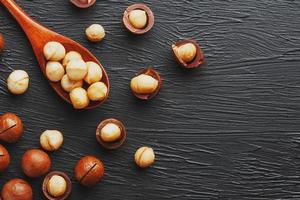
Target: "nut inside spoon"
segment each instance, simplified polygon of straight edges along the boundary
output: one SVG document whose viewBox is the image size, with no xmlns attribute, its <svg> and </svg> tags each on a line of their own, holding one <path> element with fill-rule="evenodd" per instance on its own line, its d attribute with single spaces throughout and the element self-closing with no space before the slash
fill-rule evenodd
<svg viewBox="0 0 300 200">
<path fill-rule="evenodd" d="M 108 76 L 104 68 L 94 55 L 84 47 L 74 41 L 51 30 L 47 28 L 40 24 L 30 17 L 12 0 L 0 0 L 3 6 L 7 9 L 20 25 L 27 36 L 31 44 L 36 57 L 39 64 L 40 68 L 46 77 L 46 60 L 43 53 L 43 48 L 47 43 L 51 41 L 55 41 L 61 43 L 65 48 L 67 52 L 72 51 L 76 51 L 81 54 L 84 61 L 92 61 L 96 63 L 101 67 L 103 74 L 101 81 L 107 86 L 107 94 L 105 98 L 101 101 L 91 101 L 89 105 L 86 109 L 91 109 L 96 107 L 100 105 L 107 100 L 109 94 L 109 90 L 110 86 Z M 57 94 L 67 102 L 72 104 L 70 100 L 69 93 L 63 90 L 59 82 L 52 82 L 47 79 L 50 84 Z"/>
</svg>

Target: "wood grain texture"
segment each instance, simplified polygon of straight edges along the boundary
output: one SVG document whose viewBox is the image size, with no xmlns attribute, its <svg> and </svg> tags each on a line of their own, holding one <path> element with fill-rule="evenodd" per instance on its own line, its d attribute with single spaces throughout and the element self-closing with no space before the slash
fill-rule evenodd
<svg viewBox="0 0 300 200">
<path fill-rule="evenodd" d="M 61 150 L 50 155 L 53 161 L 52 170 L 62 170 L 72 178 L 73 183 L 72 200 L 121 199 L 145 200 L 162 199 L 196 200 L 203 199 L 300 199 L 299 147 L 300 143 L 300 108 L 299 104 L 300 96 L 299 78 L 300 74 L 300 2 L 291 0 L 245 0 L 241 1 L 221 0 L 144 1 L 151 7 L 155 15 L 156 23 L 150 32 L 142 36 L 133 36 L 122 25 L 122 13 L 133 1 L 118 1 L 114 0 L 98 1 L 95 6 L 87 10 L 76 9 L 69 1 L 55 0 L 51 1 L 41 0 L 22 1 L 17 1 L 28 14 L 46 26 L 81 43 L 99 58 L 109 74 L 111 85 L 111 95 L 107 102 L 97 109 L 90 111 L 76 111 L 62 101 L 50 87 L 39 69 L 30 45 L 21 29 L 4 9 L 0 6 L 0 30 L 6 38 L 6 52 L 1 56 L 0 67 L 0 112 L 12 111 L 22 116 L 25 127 L 25 134 L 17 144 L 7 145 L 12 157 L 12 163 L 7 172 L 0 175 L 0 186 L 9 179 L 17 177 L 24 177 L 19 166 L 22 154 L 26 149 L 39 146 L 39 134 L 46 129 L 58 129 L 65 133 L 65 143 Z M 128 83 L 135 73 L 147 66 L 153 66 L 161 75 L 164 81 L 163 89 L 156 98 L 148 102 L 141 102 L 132 95 Z M 91 189 L 85 189 L 75 182 L 72 169 L 79 158 L 88 154 L 95 155 L 102 159 L 106 167 L 106 172 L 102 183 Z M 195 38 L 201 45 L 206 56 L 206 63 L 201 68 L 189 71 L 181 69 L 173 58 L 171 48 L 172 42 L 185 38 Z M 127 128 L 128 139 L 122 148 L 116 151 L 107 151 L 97 144 L 95 132 L 98 121 L 112 117 L 122 120 Z M 26 94 L 18 97 L 10 95 L 7 91 L 5 81 L 12 69 L 25 69 L 30 75 L 30 89 Z M 134 151 L 142 145 L 151 145 L 157 153 L 157 159 L 155 165 L 147 170 L 136 169 L 133 159 Z M 84 36 L 84 29 L 94 22 L 102 24 L 107 31 L 107 36 L 103 42 L 96 44 L 89 43 Z M 34 187 L 34 199 L 42 199 L 41 185 L 42 179 L 28 180 Z"/>
</svg>

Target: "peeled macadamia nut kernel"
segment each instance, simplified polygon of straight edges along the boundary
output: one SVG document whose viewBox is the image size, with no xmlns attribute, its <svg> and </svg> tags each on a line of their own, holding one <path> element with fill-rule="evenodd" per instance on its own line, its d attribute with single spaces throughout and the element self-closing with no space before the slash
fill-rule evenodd
<svg viewBox="0 0 300 200">
<path fill-rule="evenodd" d="M 64 67 L 66 67 L 68 63 L 72 60 L 82 60 L 82 56 L 77 52 L 75 51 L 71 51 L 67 53 L 64 58 L 62 63 Z"/>
<path fill-rule="evenodd" d="M 65 72 L 64 68 L 60 62 L 53 61 L 49 61 L 48 63 L 47 61 L 46 68 L 46 75 L 47 77 L 50 81 L 57 82 L 61 80 L 65 73 Z"/>
<path fill-rule="evenodd" d="M 7 80 L 7 85 L 10 92 L 14 94 L 22 94 L 26 92 L 28 88 L 29 82 L 29 78 L 28 73 L 22 70 L 14 70 L 9 76 Z"/>
<path fill-rule="evenodd" d="M 132 10 L 129 14 L 129 20 L 132 25 L 133 26 L 138 29 L 140 29 L 144 28 L 147 24 L 147 15 L 145 11 L 138 9 L 134 10 Z"/>
<path fill-rule="evenodd" d="M 88 106 L 89 104 L 89 100 L 86 90 L 80 87 L 73 89 L 70 93 L 70 98 L 74 108 L 77 109 L 82 109 Z"/>
<path fill-rule="evenodd" d="M 70 80 L 68 76 L 66 75 L 65 74 L 61 80 L 61 85 L 63 89 L 67 92 L 72 92 L 70 91 L 78 87 L 82 87 L 83 83 L 83 81 L 82 80 L 78 81 L 76 81 Z"/>
<path fill-rule="evenodd" d="M 121 135 L 121 130 L 119 126 L 113 123 L 109 123 L 105 125 L 101 130 L 101 139 L 105 142 L 113 142 L 119 139 Z"/>
<path fill-rule="evenodd" d="M 50 195 L 54 197 L 59 197 L 66 193 L 67 187 L 67 183 L 65 179 L 61 176 L 57 175 L 53 175 L 50 179 L 47 185 L 47 190 Z"/>
<path fill-rule="evenodd" d="M 145 74 L 141 74 L 141 75 L 134 77 L 131 81 L 130 86 L 133 91 L 138 94 L 149 94 L 153 92 L 157 89 L 158 85 L 158 80 L 155 79 L 151 76 Z"/>
<path fill-rule="evenodd" d="M 45 58 L 50 61 L 59 61 L 63 59 L 65 57 L 66 51 L 64 47 L 61 43 L 52 41 L 53 42 L 49 42 L 45 45 L 43 50 Z"/>
<path fill-rule="evenodd" d="M 63 135 L 60 131 L 54 130 L 47 130 L 43 132 L 40 137 L 40 143 L 44 150 L 51 151 L 55 151 L 59 149 L 62 146 L 63 142 Z"/>
<path fill-rule="evenodd" d="M 153 149 L 149 147 L 141 147 L 136 151 L 134 159 L 135 159 L 135 163 L 140 167 L 142 168 L 146 168 L 150 166 L 154 163 L 155 159 L 155 155 Z"/>
<path fill-rule="evenodd" d="M 87 91 L 88 98 L 93 101 L 100 101 L 104 99 L 107 95 L 108 90 L 106 85 L 102 82 L 96 82 L 89 86 L 88 90 Z"/>
<path fill-rule="evenodd" d="M 103 27 L 101 25 L 97 24 L 94 24 L 90 26 L 86 29 L 86 35 L 88 39 L 89 40 L 93 42 L 98 42 L 102 40 L 105 36 L 105 31 Z"/>
<path fill-rule="evenodd" d="M 177 53 L 180 58 L 181 59 L 185 62 L 187 63 L 191 62 L 195 58 L 197 51 L 196 46 L 194 44 L 190 43 L 185 43 L 187 44 L 182 45 L 177 48 Z"/>
<path fill-rule="evenodd" d="M 86 62 L 87 67 L 88 71 L 87 69 L 87 74 L 84 79 L 88 84 L 90 84 L 100 81 L 102 78 L 102 70 L 101 68 L 97 63 L 93 62 Z"/>
<path fill-rule="evenodd" d="M 70 80 L 77 81 L 83 80 L 87 73 L 87 67 L 86 63 L 82 60 L 72 60 L 67 64 L 66 69 L 66 71 L 68 76 Z"/>
</svg>

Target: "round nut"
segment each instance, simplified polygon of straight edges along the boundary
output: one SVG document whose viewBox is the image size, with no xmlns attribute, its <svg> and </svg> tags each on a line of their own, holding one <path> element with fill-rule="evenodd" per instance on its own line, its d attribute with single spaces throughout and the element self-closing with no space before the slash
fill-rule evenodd
<svg viewBox="0 0 300 200">
<path fill-rule="evenodd" d="M 84 156 L 86 157 L 82 157 L 77 163 L 74 170 L 77 181 L 81 184 L 88 187 L 91 187 L 95 185 L 100 181 L 104 174 L 104 166 L 102 162 L 93 156 Z"/>
<path fill-rule="evenodd" d="M 177 48 L 177 53 L 180 58 L 181 59 L 185 62 L 188 63 L 190 62 L 195 58 L 196 54 L 196 46 L 192 43 L 187 43 L 183 45 L 182 45 Z"/>
<path fill-rule="evenodd" d="M 67 64 L 66 69 L 66 71 L 68 76 L 70 80 L 77 81 L 83 80 L 87 73 L 87 67 L 86 63 L 82 60 L 72 60 Z"/>
<path fill-rule="evenodd" d="M 113 123 L 109 123 L 107 124 L 102 128 L 100 132 L 101 132 L 100 136 L 103 141 L 106 142 L 114 142 L 120 138 L 121 134 L 121 130 L 119 126 Z"/>
<path fill-rule="evenodd" d="M 62 146 L 63 142 L 63 135 L 60 131 L 54 130 L 47 130 L 43 132 L 40 137 L 40 143 L 43 149 L 49 151 L 55 151 L 59 149 Z"/>
<path fill-rule="evenodd" d="M 67 92 L 72 92 L 70 91 L 78 87 L 82 87 L 83 83 L 83 81 L 82 80 L 78 81 L 76 81 L 70 80 L 68 76 L 66 75 L 64 75 L 61 80 L 61 85 L 63 89 Z"/>
<path fill-rule="evenodd" d="M 87 91 L 88 98 L 93 101 L 100 101 L 104 99 L 107 95 L 108 90 L 106 85 L 102 82 L 96 82 L 89 86 L 88 90 Z"/>
<path fill-rule="evenodd" d="M 85 32 L 86 32 L 86 35 L 87 39 L 91 41 L 92 42 L 98 42 L 102 40 L 105 36 L 105 31 L 103 27 L 101 25 L 97 24 L 93 24 L 87 28 Z"/>
<path fill-rule="evenodd" d="M 68 52 L 65 56 L 63 60 L 63 66 L 66 67 L 68 63 L 72 60 L 82 60 L 82 56 L 77 52 L 75 51 L 72 51 Z"/>
<path fill-rule="evenodd" d="M 62 66 L 60 62 L 53 61 L 49 61 L 48 63 L 47 61 L 46 68 L 46 75 L 47 77 L 50 81 L 57 82 L 61 80 L 65 73 L 64 67 Z"/>
<path fill-rule="evenodd" d="M 0 140 L 9 143 L 13 143 L 17 142 L 22 135 L 23 133 L 23 124 L 20 118 L 16 115 L 12 113 L 6 113 L 0 117 Z"/>
<path fill-rule="evenodd" d="M 158 80 L 154 79 L 152 76 L 144 74 L 140 74 L 132 79 L 130 84 L 131 88 L 135 93 L 140 94 L 148 94 L 152 93 L 157 89 L 158 85 Z"/>
<path fill-rule="evenodd" d="M 101 68 L 97 63 L 93 62 L 86 62 L 87 67 L 88 71 L 87 69 L 87 74 L 84 79 L 88 84 L 90 84 L 100 81 L 102 78 L 102 70 Z"/>
<path fill-rule="evenodd" d="M 89 100 L 86 90 L 80 87 L 73 89 L 70 93 L 70 98 L 74 108 L 77 109 L 82 109 L 88 106 L 89 104 Z"/>
<path fill-rule="evenodd" d="M 51 161 L 48 155 L 48 154 L 41 150 L 37 149 L 32 149 L 25 152 L 22 158 L 21 166 L 24 173 L 29 177 L 34 178 L 39 177 L 47 173 L 50 169 L 51 165 Z"/>
<path fill-rule="evenodd" d="M 136 9 L 137 10 L 133 10 L 129 12 L 129 20 L 130 22 L 135 28 L 140 29 L 144 28 L 147 24 L 147 15 L 145 11 L 144 10 Z"/>
<path fill-rule="evenodd" d="M 67 183 L 65 179 L 61 176 L 57 175 L 53 175 L 48 182 L 47 187 L 47 189 L 50 195 L 54 197 L 58 197 L 62 195 L 66 192 L 67 187 Z"/>
<path fill-rule="evenodd" d="M 4 146 L 0 144 L 0 172 L 2 172 L 6 170 L 10 163 L 10 156 L 8 152 Z"/>
<path fill-rule="evenodd" d="M 50 61 L 59 61 L 63 59 L 65 57 L 66 51 L 64 47 L 61 43 L 53 41 L 49 42 L 44 46 L 43 52 L 46 59 Z"/>
<path fill-rule="evenodd" d="M 28 73 L 22 70 L 14 70 L 9 76 L 7 80 L 7 85 L 10 92 L 14 94 L 22 94 L 26 92 L 28 88 L 29 82 L 29 78 Z"/>
<path fill-rule="evenodd" d="M 135 162 L 138 166 L 142 168 L 146 168 L 150 166 L 154 163 L 155 159 L 155 155 L 153 149 L 149 147 L 140 147 L 136 152 L 134 157 L 135 161 Z"/>
<path fill-rule="evenodd" d="M 72 3 L 76 6 L 80 8 L 87 8 L 95 4 L 96 0 L 70 0 L 71 2 Z"/>
<path fill-rule="evenodd" d="M 33 192 L 31 187 L 25 180 L 19 179 L 13 179 L 5 183 L 5 184 L 2 189 L 1 196 L 3 200 L 32 200 L 33 198 Z"/>
</svg>

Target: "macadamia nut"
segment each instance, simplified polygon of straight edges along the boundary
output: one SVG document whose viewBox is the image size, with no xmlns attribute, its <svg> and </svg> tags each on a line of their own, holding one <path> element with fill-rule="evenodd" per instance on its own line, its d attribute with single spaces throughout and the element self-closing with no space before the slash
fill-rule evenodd
<svg viewBox="0 0 300 200">
<path fill-rule="evenodd" d="M 197 51 L 196 47 L 195 45 L 191 43 L 187 43 L 187 44 L 182 45 L 177 48 L 177 53 L 180 58 L 181 59 L 185 62 L 187 63 L 191 62 L 195 58 Z"/>
<path fill-rule="evenodd" d="M 82 109 L 88 106 L 89 104 L 89 100 L 86 90 L 80 87 L 73 89 L 70 93 L 70 98 L 74 108 L 77 109 Z"/>
<path fill-rule="evenodd" d="M 96 82 L 89 86 L 88 91 L 87 89 L 88 98 L 93 101 L 100 101 L 104 99 L 107 95 L 108 89 L 106 85 L 104 83 L 100 82 Z"/>
<path fill-rule="evenodd" d="M 59 149 L 62 146 L 63 142 L 63 135 L 60 131 L 54 130 L 47 130 L 43 132 L 40 137 L 40 143 L 43 149 L 47 150 L 48 151 L 55 151 Z"/>
<path fill-rule="evenodd" d="M 70 79 L 74 81 L 78 81 L 83 80 L 87 73 L 87 67 L 86 63 L 82 60 L 72 60 L 67 64 L 66 69 L 66 71 L 69 78 Z"/>
<path fill-rule="evenodd" d="M 86 62 L 86 63 L 88 70 L 87 74 L 84 79 L 88 84 L 90 84 L 100 81 L 102 78 L 102 70 L 101 68 L 97 63 L 93 62 Z"/>
<path fill-rule="evenodd" d="M 29 78 L 28 73 L 22 70 L 14 70 L 9 76 L 7 80 L 7 85 L 10 92 L 14 94 L 22 94 L 26 92 L 28 88 L 29 82 Z"/>
<path fill-rule="evenodd" d="M 67 187 L 67 183 L 65 179 L 61 176 L 57 175 L 53 175 L 49 180 L 48 184 L 47 185 L 47 190 L 50 195 L 54 197 L 59 197 L 66 193 Z"/>
<path fill-rule="evenodd" d="M 149 94 L 155 91 L 158 86 L 158 80 L 155 79 L 151 76 L 144 74 L 140 74 L 142 75 L 137 76 L 132 79 L 130 84 L 131 88 L 135 93 L 140 94 Z"/>
<path fill-rule="evenodd" d="M 145 11 L 138 9 L 134 10 L 129 13 L 129 20 L 132 25 L 133 26 L 138 29 L 140 29 L 144 28 L 147 24 L 147 15 Z"/>
<path fill-rule="evenodd" d="M 63 60 L 63 62 L 62 62 L 64 67 L 66 67 L 68 63 L 72 60 L 82 60 L 82 56 L 77 52 L 75 51 L 71 51 L 67 53 Z"/>
<path fill-rule="evenodd" d="M 153 149 L 149 147 L 141 147 L 136 151 L 134 159 L 135 159 L 135 163 L 140 167 L 142 168 L 146 168 L 150 166 L 154 163 L 155 159 L 155 155 Z"/>
<path fill-rule="evenodd" d="M 86 35 L 88 39 L 89 40 L 93 42 L 98 42 L 102 40 L 105 36 L 105 31 L 103 27 L 101 25 L 97 24 L 94 24 L 90 26 L 86 29 Z"/>
<path fill-rule="evenodd" d="M 61 43 L 52 41 L 53 42 L 48 42 L 44 47 L 43 51 L 45 56 L 47 60 L 54 61 L 59 61 L 63 59 L 65 57 L 66 51 L 64 47 Z"/>
<path fill-rule="evenodd" d="M 64 68 L 60 62 L 53 61 L 49 61 L 48 63 L 47 61 L 46 68 L 46 75 L 47 77 L 50 81 L 57 82 L 61 80 L 65 73 L 65 72 Z"/>
<path fill-rule="evenodd" d="M 121 135 L 121 130 L 119 126 L 113 123 L 110 123 L 106 124 L 101 130 L 101 134 L 100 132 L 101 139 L 105 142 L 113 142 L 119 139 Z"/>
<path fill-rule="evenodd" d="M 83 83 L 83 81 L 82 80 L 78 81 L 76 81 L 70 80 L 68 76 L 66 75 L 65 74 L 61 80 L 61 85 L 63 89 L 67 92 L 72 92 L 70 91 L 78 87 L 82 87 Z"/>
</svg>

